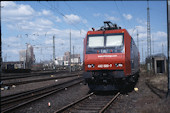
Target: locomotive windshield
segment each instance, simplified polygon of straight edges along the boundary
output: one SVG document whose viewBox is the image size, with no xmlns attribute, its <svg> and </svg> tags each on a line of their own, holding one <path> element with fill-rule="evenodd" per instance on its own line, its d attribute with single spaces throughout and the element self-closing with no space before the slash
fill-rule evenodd
<svg viewBox="0 0 170 113">
<path fill-rule="evenodd" d="M 92 36 L 90 37 L 89 38 L 89 45 L 87 46 L 92 47 L 104 47 L 104 36 L 94 36 L 96 37 Z"/>
<path fill-rule="evenodd" d="M 121 35 L 114 35 L 110 36 L 106 36 L 106 47 L 119 46 L 123 45 L 122 44 L 123 36 Z"/>
<path fill-rule="evenodd" d="M 107 35 L 89 35 L 87 38 L 87 43 L 86 54 L 104 53 L 120 53 L 124 52 L 123 35 L 121 34 L 116 35 L 114 34 L 111 34 Z"/>
</svg>

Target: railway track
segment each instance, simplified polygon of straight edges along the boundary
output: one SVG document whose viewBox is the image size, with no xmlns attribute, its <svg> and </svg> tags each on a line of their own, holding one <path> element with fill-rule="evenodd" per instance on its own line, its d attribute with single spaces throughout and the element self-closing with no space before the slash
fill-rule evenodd
<svg viewBox="0 0 170 113">
<path fill-rule="evenodd" d="M 117 93 L 117 94 L 113 96 L 113 95 L 106 96 L 96 95 L 93 93 L 89 93 L 91 94 L 87 95 L 79 100 L 76 101 L 54 112 L 55 113 L 104 113 L 105 111 L 112 103 L 120 94 L 120 92 Z"/>
<path fill-rule="evenodd" d="M 60 91 L 65 89 L 66 88 L 73 86 L 80 83 L 81 82 L 83 82 L 83 78 L 81 77 L 74 79 L 60 84 L 52 85 L 50 86 L 37 89 L 28 91 L 15 94 L 2 97 L 1 98 L 1 113 L 9 112 L 10 111 L 17 108 L 29 103 L 40 99 L 44 97 L 48 96 L 52 94 Z"/>
<path fill-rule="evenodd" d="M 29 80 L 21 81 L 13 82 L 5 83 L 1 84 L 1 87 L 7 86 L 18 85 L 30 83 L 40 82 L 45 81 L 57 79 L 59 79 L 71 77 L 79 76 L 79 74 L 73 74 L 65 76 L 52 77 L 40 79 Z"/>
<path fill-rule="evenodd" d="M 23 78 L 32 77 L 43 76 L 53 74 L 59 74 L 64 73 L 62 74 L 67 73 L 69 72 L 65 71 L 59 71 L 57 72 L 50 72 L 46 73 L 48 72 L 44 73 L 32 73 L 22 74 L 24 73 L 20 74 L 15 74 L 5 75 L 1 75 L 1 80 L 5 80 L 16 79 Z"/>
<path fill-rule="evenodd" d="M 155 87 L 148 81 L 145 82 L 145 83 L 151 91 L 155 94 L 160 98 L 162 99 L 166 97 L 167 92 L 166 92 L 163 90 L 161 90 Z"/>
</svg>

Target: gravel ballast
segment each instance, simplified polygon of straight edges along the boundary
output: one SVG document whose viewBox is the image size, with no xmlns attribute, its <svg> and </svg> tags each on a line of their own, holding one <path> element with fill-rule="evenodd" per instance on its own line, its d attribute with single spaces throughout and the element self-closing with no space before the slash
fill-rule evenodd
<svg viewBox="0 0 170 113">
<path fill-rule="evenodd" d="M 15 113 L 52 113 L 57 110 L 70 103 L 77 100 L 78 99 L 79 99 L 85 95 L 88 94 L 89 90 L 87 86 L 88 85 L 84 85 L 81 83 L 79 84 L 78 84 L 72 87 L 68 88 L 67 88 L 64 90 L 58 93 L 53 94 L 37 101 L 31 103 L 19 108 L 15 110 L 12 111 Z M 51 106 L 49 108 L 48 104 L 50 101 Z"/>
<path fill-rule="evenodd" d="M 46 81 L 31 83 L 19 85 L 14 86 L 16 87 L 12 87 L 10 86 L 8 90 L 5 90 L 1 91 L 1 96 L 4 96 L 13 94 L 21 92 L 35 89 L 51 85 L 62 83 L 67 81 L 70 80 L 77 78 L 78 77 L 68 77 L 70 78 L 57 79 Z"/>
<path fill-rule="evenodd" d="M 147 80 L 151 79 L 155 76 L 150 77 L 145 73 L 141 73 L 140 76 L 139 80 L 136 86 L 134 87 L 138 90 L 134 90 L 125 94 L 121 94 L 121 96 L 117 98 L 117 100 L 113 102 L 106 112 L 107 113 L 167 113 L 169 112 L 170 104 L 170 99 L 162 98 L 162 99 L 153 92 L 152 91 L 146 84 Z M 15 113 L 52 113 L 57 110 L 70 103 L 79 99 L 89 93 L 89 89 L 87 85 L 83 85 L 83 83 L 80 83 L 70 88 L 66 88 L 66 89 L 60 92 L 51 95 L 26 105 L 15 110 L 12 111 Z M 55 80 L 53 80 L 49 81 L 39 82 L 39 84 L 35 83 L 27 84 L 15 87 L 15 89 L 6 90 L 4 91 L 0 91 L 4 93 L 4 95 L 10 93 L 8 94 L 15 92 L 23 90 L 23 91 L 27 89 L 28 90 L 32 88 L 36 88 L 48 85 L 55 84 Z M 67 78 L 63 79 L 57 81 L 57 83 L 67 81 L 67 80 L 75 78 L 75 77 L 71 78 Z M 163 84 L 168 82 L 161 83 L 163 82 L 160 82 L 162 86 L 164 86 Z M 51 106 L 47 106 L 49 102 Z"/>
</svg>

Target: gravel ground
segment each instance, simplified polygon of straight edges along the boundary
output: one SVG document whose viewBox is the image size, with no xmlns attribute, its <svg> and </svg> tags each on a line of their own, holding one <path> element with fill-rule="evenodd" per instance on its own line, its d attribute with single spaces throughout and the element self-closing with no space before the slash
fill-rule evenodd
<svg viewBox="0 0 170 113">
<path fill-rule="evenodd" d="M 50 85 L 57 84 L 70 80 L 77 78 L 78 77 L 68 77 L 70 78 L 57 79 L 57 83 L 56 80 L 52 80 L 40 82 L 32 83 L 24 84 L 20 85 L 16 85 L 16 87 L 10 87 L 10 89 L 9 90 L 5 90 L 1 91 L 1 96 L 2 96 L 18 93 L 24 91 L 26 91 L 39 88 L 42 87 L 49 86 Z"/>
<path fill-rule="evenodd" d="M 134 87 L 138 88 L 138 91 L 134 91 L 127 93 L 129 94 L 124 94 L 119 97 L 110 107 L 106 112 L 107 113 L 170 113 L 170 109 L 169 111 L 170 105 L 170 99 L 168 100 L 164 98 L 165 99 L 161 99 L 149 89 L 145 82 L 146 82 L 146 80 L 153 78 L 151 77 L 147 77 L 142 75 L 144 74 L 141 74 L 138 82 L 136 86 Z"/>
<path fill-rule="evenodd" d="M 106 112 L 107 113 L 170 113 L 170 97 L 169 100 L 164 98 L 162 99 L 160 98 L 150 90 L 146 84 L 147 79 L 148 80 L 153 79 L 153 75 L 152 77 L 147 76 L 143 71 L 140 75 L 139 81 L 135 87 L 138 88 L 138 91 L 134 91 L 130 92 L 127 94 L 121 94 L 121 96 L 114 102 L 112 104 Z M 26 106 L 21 107 L 13 111 L 13 113 L 52 113 L 56 110 L 82 97 L 87 94 L 89 90 L 87 85 L 79 84 L 61 92 L 52 95 L 39 100 L 26 105 Z M 18 91 L 25 90 L 26 88 L 30 89 L 34 87 L 34 88 L 39 87 L 44 85 L 45 86 L 50 84 L 55 83 L 54 80 L 50 80 L 52 81 L 48 81 L 41 83 L 38 84 L 34 83 L 30 83 L 33 85 L 25 84 L 29 86 L 18 86 L 14 89 L 6 90 L 6 93 L 3 94 L 6 94 L 10 92 L 16 92 L 17 92 L 16 88 L 18 87 Z M 51 103 L 51 107 L 47 106 L 49 101 Z M 62 82 L 60 80 L 56 83 Z M 167 83 L 165 82 L 160 82 L 165 84 Z M 60 79 L 63 80 L 63 81 L 66 79 Z M 4 92 L 5 92 L 5 91 L 1 91 Z"/>
<path fill-rule="evenodd" d="M 156 75 L 151 77 L 148 81 L 150 84 L 158 89 L 162 90 L 163 92 L 167 92 L 168 90 L 167 83 L 168 85 L 167 74 L 158 74 Z"/>
<path fill-rule="evenodd" d="M 81 83 L 79 84 L 69 88 L 66 90 L 64 90 L 58 93 L 53 94 L 49 96 L 39 100 L 26 105 L 15 110 L 14 109 L 12 113 L 53 113 L 55 111 L 68 104 L 79 99 L 85 95 L 88 94 L 89 90 L 87 86 L 88 85 L 84 85 Z M 51 105 L 49 108 L 48 103 L 49 101 Z"/>
</svg>

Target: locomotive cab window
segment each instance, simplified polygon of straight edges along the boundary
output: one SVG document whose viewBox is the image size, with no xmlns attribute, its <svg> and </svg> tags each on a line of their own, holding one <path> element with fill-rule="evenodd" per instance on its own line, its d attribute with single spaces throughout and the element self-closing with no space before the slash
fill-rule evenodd
<svg viewBox="0 0 170 113">
<path fill-rule="evenodd" d="M 100 47 L 104 47 L 104 36 L 93 36 L 89 37 L 89 42 L 88 46 L 93 48 Z"/>
<path fill-rule="evenodd" d="M 123 34 L 107 34 L 103 35 L 103 34 L 101 35 L 90 35 L 87 37 L 87 41 L 86 54 L 93 54 L 97 53 L 95 54 L 102 53 L 123 53 L 124 51 L 124 41 Z"/>
<path fill-rule="evenodd" d="M 120 46 L 122 45 L 123 40 L 123 36 L 121 35 L 113 35 L 111 36 L 107 36 L 106 39 L 106 47 Z"/>
</svg>

